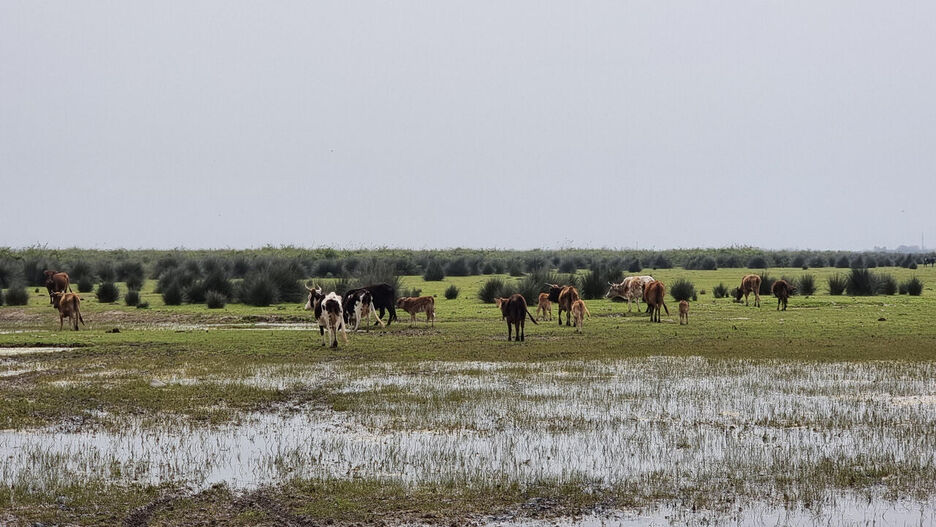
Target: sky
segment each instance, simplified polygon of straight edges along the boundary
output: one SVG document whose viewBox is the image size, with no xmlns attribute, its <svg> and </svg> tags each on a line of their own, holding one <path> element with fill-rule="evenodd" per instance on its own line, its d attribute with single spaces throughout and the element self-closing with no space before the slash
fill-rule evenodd
<svg viewBox="0 0 936 527">
<path fill-rule="evenodd" d="M 920 244 L 936 247 L 936 30 L 936 3 L 929 1 L 487 1 L 112 1 L 62 2 L 0 1 L 0 246 L 115 248 L 248 248 L 269 245 L 428 248 L 668 248 L 746 245 L 766 248 L 851 249 Z"/>
</svg>

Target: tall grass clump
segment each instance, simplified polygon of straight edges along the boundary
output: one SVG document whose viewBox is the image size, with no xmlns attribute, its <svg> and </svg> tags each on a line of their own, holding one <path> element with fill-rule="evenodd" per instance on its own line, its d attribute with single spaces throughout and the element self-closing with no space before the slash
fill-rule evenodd
<svg viewBox="0 0 936 527">
<path fill-rule="evenodd" d="M 689 258 L 687 262 L 685 263 L 684 268 L 688 270 L 717 270 L 718 266 L 715 258 L 707 255 L 697 255 Z"/>
<path fill-rule="evenodd" d="M 727 297 L 729 292 L 727 287 L 723 283 L 719 283 L 719 284 L 713 287 L 712 290 L 713 296 L 716 298 L 723 298 Z"/>
<path fill-rule="evenodd" d="M 615 270 L 604 264 L 593 264 L 587 274 L 582 278 L 580 292 L 583 299 L 598 299 L 603 298 L 609 288 L 608 282 L 618 283 L 623 278 L 620 269 Z"/>
<path fill-rule="evenodd" d="M 747 266 L 751 269 L 767 269 L 767 264 L 766 259 L 762 256 L 758 255 L 753 257 L 749 259 Z"/>
<path fill-rule="evenodd" d="M 79 280 L 76 285 L 78 292 L 83 293 L 90 293 L 94 288 L 94 283 L 93 279 L 90 275 L 86 275 Z"/>
<path fill-rule="evenodd" d="M 127 306 L 133 307 L 138 305 L 140 301 L 140 294 L 138 290 L 128 289 L 127 293 L 124 296 L 124 301 Z"/>
<path fill-rule="evenodd" d="M 508 291 L 508 287 L 505 281 L 497 276 L 489 279 L 482 284 L 478 291 L 477 297 L 485 303 L 493 303 L 495 298 L 509 296 Z"/>
<path fill-rule="evenodd" d="M 771 289 L 775 279 L 771 276 L 765 271 L 760 274 L 761 281 L 759 291 L 759 295 L 771 295 L 772 293 Z"/>
<path fill-rule="evenodd" d="M 354 275 L 353 287 L 362 287 L 370 285 L 385 283 L 391 286 L 395 292 L 402 290 L 402 281 L 397 272 L 397 267 L 392 261 L 384 259 L 370 259 L 362 262 L 358 267 Z"/>
<path fill-rule="evenodd" d="M 2 260 L 0 263 L 0 289 L 10 287 L 14 280 L 20 272 L 11 261 Z"/>
<path fill-rule="evenodd" d="M 803 274 L 796 282 L 795 284 L 799 293 L 804 295 L 809 296 L 814 294 L 816 290 L 815 277 L 811 274 Z"/>
<path fill-rule="evenodd" d="M 912 296 L 920 296 L 922 292 L 924 285 L 915 275 L 909 279 L 901 283 L 899 287 L 901 294 L 908 294 Z"/>
<path fill-rule="evenodd" d="M 642 270 L 642 266 L 641 262 L 639 258 L 635 258 L 630 261 L 627 268 L 628 272 L 633 273 L 638 273 Z"/>
<path fill-rule="evenodd" d="M 846 283 L 846 291 L 849 296 L 868 296 L 877 294 L 878 290 L 878 279 L 873 272 L 865 268 L 858 268 L 850 270 Z"/>
<path fill-rule="evenodd" d="M 693 283 L 685 279 L 679 278 L 669 286 L 670 294 L 677 302 L 684 300 L 688 301 L 693 300 L 696 296 L 695 288 Z"/>
<path fill-rule="evenodd" d="M 227 299 L 224 294 L 214 291 L 207 291 L 205 298 L 206 307 L 210 309 L 220 309 L 225 307 Z"/>
<path fill-rule="evenodd" d="M 877 294 L 888 295 L 893 295 L 898 293 L 898 283 L 895 277 L 888 273 L 881 273 L 876 275 L 877 283 Z"/>
<path fill-rule="evenodd" d="M 100 303 L 110 303 L 118 301 L 120 297 L 119 288 L 112 282 L 102 282 L 98 287 L 96 293 L 95 292 L 97 298 Z"/>
<path fill-rule="evenodd" d="M 445 272 L 441 264 L 437 260 L 433 259 L 433 260 L 429 262 L 423 275 L 423 279 L 426 281 L 442 281 L 445 277 Z"/>
<path fill-rule="evenodd" d="M 203 280 L 198 280 L 193 282 L 187 287 L 183 289 L 183 296 L 186 303 L 193 304 L 199 304 L 204 302 L 206 297 L 206 289 Z"/>
<path fill-rule="evenodd" d="M 164 304 L 169 306 L 180 305 L 183 300 L 183 290 L 181 285 L 177 282 L 173 282 L 160 289 Z"/>
<path fill-rule="evenodd" d="M 249 305 L 263 307 L 268 306 L 278 301 L 278 290 L 276 285 L 268 274 L 264 272 L 252 272 L 241 282 L 239 290 L 238 297 L 242 303 Z"/>
<path fill-rule="evenodd" d="M 453 284 L 452 284 L 445 289 L 444 295 L 447 300 L 453 300 L 457 298 L 459 293 L 459 288 Z"/>
<path fill-rule="evenodd" d="M 846 288 L 848 281 L 846 277 L 838 273 L 836 273 L 828 277 L 827 281 L 829 293 L 831 295 L 842 295 Z"/>
<path fill-rule="evenodd" d="M 207 292 L 213 292 L 218 293 L 228 299 L 233 296 L 234 288 L 233 283 L 228 279 L 225 271 L 220 268 L 212 268 L 207 271 L 202 283 L 207 295 Z"/>
<path fill-rule="evenodd" d="M 5 300 L 7 305 L 12 306 L 18 306 L 27 305 L 29 300 L 29 293 L 26 287 L 21 282 L 13 282 L 7 291 Z"/>
<path fill-rule="evenodd" d="M 547 292 L 550 288 L 545 284 L 550 283 L 576 285 L 575 275 L 570 274 L 564 279 L 557 273 L 542 267 L 532 271 L 519 280 L 515 286 L 506 285 L 504 297 L 509 296 L 509 294 L 518 293 L 524 296 L 528 304 L 535 302 L 541 292 Z"/>
<path fill-rule="evenodd" d="M 468 260 L 464 257 L 458 257 L 448 262 L 445 267 L 445 274 L 449 276 L 467 276 L 471 274 L 471 269 Z"/>
</svg>

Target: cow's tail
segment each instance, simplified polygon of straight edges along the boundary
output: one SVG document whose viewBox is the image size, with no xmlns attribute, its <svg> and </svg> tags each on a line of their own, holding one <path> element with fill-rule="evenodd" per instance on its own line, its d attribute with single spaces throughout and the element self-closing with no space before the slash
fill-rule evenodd
<svg viewBox="0 0 936 527">
<path fill-rule="evenodd" d="M 585 315 L 589 317 L 590 317 L 590 313 L 586 305 L 583 302 L 584 311 Z"/>
<path fill-rule="evenodd" d="M 73 298 L 73 306 L 78 318 L 82 325 L 86 325 L 80 312 L 80 303 L 78 299 L 77 298 Z"/>
<path fill-rule="evenodd" d="M 528 308 L 525 308 L 526 313 L 529 317 L 530 319 L 533 323 L 538 325 L 534 317 L 530 312 Z"/>
<path fill-rule="evenodd" d="M 662 305 L 667 315 L 669 315 L 668 309 L 665 303 L 665 299 L 661 300 Z"/>
</svg>

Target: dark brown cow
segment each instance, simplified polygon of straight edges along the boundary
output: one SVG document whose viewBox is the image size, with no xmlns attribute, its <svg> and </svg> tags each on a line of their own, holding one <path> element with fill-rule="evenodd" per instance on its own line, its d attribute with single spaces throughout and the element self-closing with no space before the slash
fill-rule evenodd
<svg viewBox="0 0 936 527">
<path fill-rule="evenodd" d="M 508 298 L 496 298 L 495 301 L 502 313 L 502 318 L 506 320 L 508 329 L 508 341 L 511 341 L 511 324 L 515 326 L 516 341 L 525 341 L 524 327 L 527 315 L 533 323 L 537 324 L 536 320 L 528 310 L 525 298 L 520 294 L 514 294 Z"/>
<path fill-rule="evenodd" d="M 789 298 L 797 289 L 786 281 L 781 279 L 776 281 L 772 284 L 771 291 L 778 299 L 778 303 L 777 310 L 781 310 L 781 303 L 782 305 L 782 310 L 786 311 Z"/>
<path fill-rule="evenodd" d="M 571 315 L 571 311 L 572 305 L 575 301 L 580 299 L 579 293 L 575 287 L 571 286 L 563 286 L 546 283 L 550 288 L 548 299 L 552 302 L 556 302 L 558 306 L 558 324 L 562 326 L 562 313 L 566 310 L 566 326 L 572 326 Z"/>
<path fill-rule="evenodd" d="M 665 286 L 661 281 L 655 280 L 644 286 L 644 300 L 648 306 L 647 310 L 651 315 L 651 321 L 661 322 L 661 315 L 660 311 L 661 305 L 668 315 L 668 309 L 665 303 Z"/>
<path fill-rule="evenodd" d="M 747 274 L 742 279 L 741 285 L 738 289 L 735 296 L 735 300 L 739 302 L 743 295 L 745 300 L 745 305 L 749 305 L 748 300 L 749 294 L 753 292 L 755 299 L 755 306 L 760 308 L 760 302 L 759 291 L 761 284 L 761 276 L 754 274 Z"/>
<path fill-rule="evenodd" d="M 50 304 L 54 304 L 53 294 L 56 292 L 72 292 L 70 286 L 69 277 L 66 272 L 59 272 L 52 270 L 45 270 L 44 273 L 46 277 L 45 285 L 46 285 L 50 298 Z"/>
<path fill-rule="evenodd" d="M 83 326 L 85 324 L 80 313 L 80 298 L 78 294 L 73 293 L 53 292 L 53 305 L 58 309 L 60 316 L 60 330 L 62 330 L 64 318 L 68 317 L 72 326 L 75 331 L 79 330 L 78 324 L 79 320 Z"/>
</svg>

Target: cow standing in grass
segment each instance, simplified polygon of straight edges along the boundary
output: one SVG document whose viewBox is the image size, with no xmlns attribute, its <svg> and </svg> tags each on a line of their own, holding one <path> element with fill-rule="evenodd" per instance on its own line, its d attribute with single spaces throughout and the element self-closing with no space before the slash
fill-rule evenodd
<svg viewBox="0 0 936 527">
<path fill-rule="evenodd" d="M 551 304 L 548 293 L 540 293 L 538 297 L 537 317 L 541 320 L 552 320 L 552 313 Z M 539 316 L 542 312 L 542 317 Z"/>
<path fill-rule="evenodd" d="M 80 298 L 78 294 L 72 293 L 66 293 L 58 291 L 53 293 L 52 299 L 53 305 L 59 311 L 60 317 L 60 330 L 63 330 L 63 322 L 66 317 L 70 319 L 70 324 L 75 331 L 79 331 L 78 322 L 80 321 L 82 325 L 86 325 L 80 313 Z"/>
<path fill-rule="evenodd" d="M 605 298 L 609 298 L 621 297 L 627 299 L 628 308 L 628 312 L 631 312 L 631 302 L 636 302 L 638 313 L 640 309 L 640 300 L 643 296 L 643 290 L 646 284 L 654 281 L 653 277 L 648 275 L 636 276 L 626 277 L 621 283 L 617 284 L 609 282 L 610 290 L 606 293 Z"/>
<path fill-rule="evenodd" d="M 525 341 L 525 322 L 527 315 L 533 323 L 537 324 L 536 320 L 528 310 L 525 298 L 520 294 L 514 294 L 508 298 L 496 298 L 495 302 L 502 314 L 502 319 L 506 320 L 508 329 L 508 341 L 512 341 L 511 332 L 514 326 L 516 335 L 515 341 Z"/>
<path fill-rule="evenodd" d="M 759 292 L 761 284 L 761 276 L 754 274 L 747 274 L 742 279 L 741 285 L 736 292 L 735 299 L 738 303 L 743 295 L 745 300 L 745 305 L 749 305 L 748 300 L 749 294 L 753 293 L 755 297 L 755 307 L 760 307 L 760 301 Z"/>
<path fill-rule="evenodd" d="M 644 286 L 644 300 L 647 304 L 647 310 L 651 315 L 650 321 L 661 322 L 661 315 L 660 310 L 662 306 L 668 316 L 668 309 L 665 303 L 665 285 L 661 282 L 656 280 Z"/>
<path fill-rule="evenodd" d="M 689 311 L 689 303 L 685 300 L 681 300 L 679 303 L 679 315 L 680 325 L 688 325 L 689 323 L 688 319 Z"/>
<path fill-rule="evenodd" d="M 379 311 L 379 319 L 383 318 L 385 311 L 389 311 L 389 317 L 386 324 L 388 326 L 397 319 L 395 307 L 395 291 L 392 285 L 381 283 L 367 286 L 347 291 L 344 296 L 346 299 L 352 295 L 359 294 L 365 291 L 369 292 L 372 296 L 372 308 Z"/>
<path fill-rule="evenodd" d="M 367 328 L 372 314 L 374 314 L 378 325 L 384 326 L 383 321 L 377 316 L 373 307 L 373 296 L 368 290 L 363 290 L 358 292 L 353 292 L 344 296 L 343 301 L 343 312 L 345 323 L 352 327 L 352 331 L 357 331 L 362 321 L 365 321 L 365 328 Z"/>
<path fill-rule="evenodd" d="M 431 296 L 424 296 L 422 297 L 403 297 L 397 300 L 397 306 L 410 314 L 411 320 L 411 326 L 415 324 L 417 313 L 426 312 L 426 322 L 428 325 L 431 321 L 433 328 L 435 319 L 434 304 L 434 298 Z"/>
<path fill-rule="evenodd" d="M 796 288 L 783 279 L 775 281 L 772 285 L 771 291 L 778 299 L 777 311 L 781 310 L 781 303 L 782 305 L 782 310 L 786 312 L 789 297 L 796 292 Z"/>
<path fill-rule="evenodd" d="M 44 274 L 46 278 L 45 285 L 47 288 L 50 298 L 50 304 L 55 304 L 53 297 L 54 293 L 59 292 L 72 292 L 70 286 L 69 275 L 65 272 L 59 272 L 52 270 L 45 270 Z"/>
<path fill-rule="evenodd" d="M 576 328 L 576 332 L 581 332 L 582 330 L 585 316 L 591 316 L 583 300 L 580 299 L 573 302 L 571 310 L 574 321 L 574 324 Z"/>
<path fill-rule="evenodd" d="M 558 306 L 558 324 L 562 326 L 562 313 L 566 310 L 566 325 L 571 327 L 571 308 L 573 303 L 580 298 L 578 291 L 574 286 L 562 286 L 555 284 L 547 284 L 550 288 L 548 299 L 552 302 L 556 302 Z"/>
<path fill-rule="evenodd" d="M 346 346 L 348 342 L 342 307 L 342 300 L 340 296 L 333 292 L 324 295 L 320 287 L 314 288 L 306 287 L 310 294 L 305 309 L 313 312 L 323 338 L 323 347 L 330 341 L 332 348 L 338 348 L 338 332 L 340 329 Z M 328 332 L 328 338 L 326 341 L 325 328 Z"/>
</svg>

